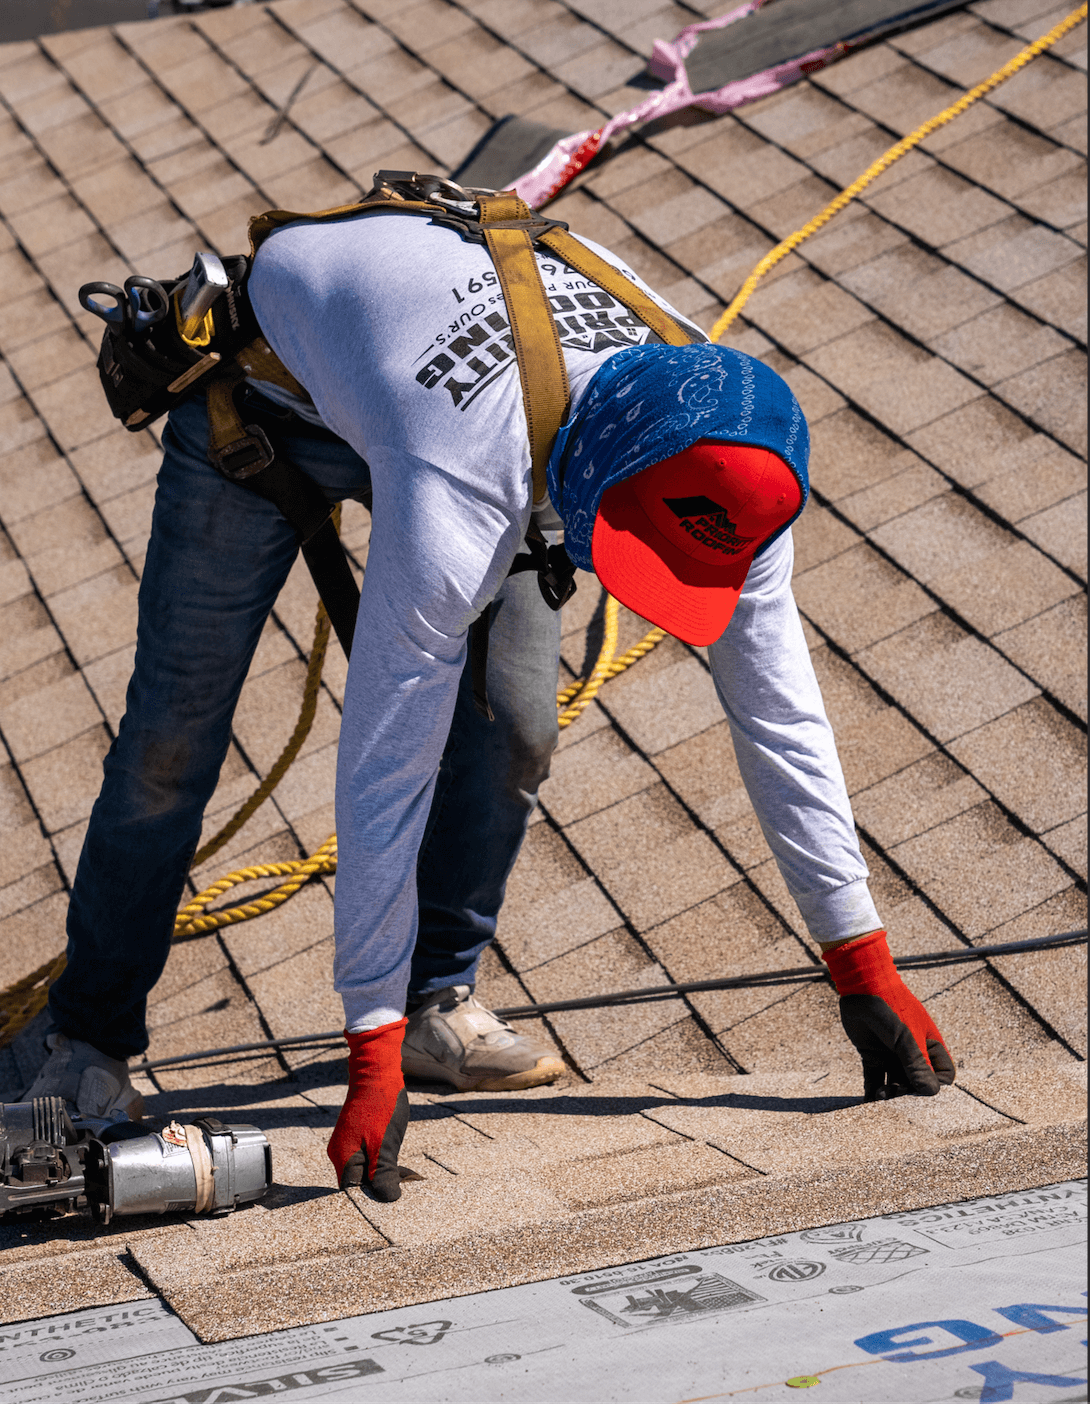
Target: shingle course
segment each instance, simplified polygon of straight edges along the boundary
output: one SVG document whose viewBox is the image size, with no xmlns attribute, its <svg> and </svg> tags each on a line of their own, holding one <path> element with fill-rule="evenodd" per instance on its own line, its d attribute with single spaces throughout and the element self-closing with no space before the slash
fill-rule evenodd
<svg viewBox="0 0 1090 1404">
<path fill-rule="evenodd" d="M 795 593 L 800 608 L 809 619 L 836 639 L 841 646 L 854 653 L 901 630 L 932 613 L 937 605 L 917 583 L 863 542 L 840 555 L 796 576 Z"/>
<path fill-rule="evenodd" d="M 1009 658 L 1085 721 L 1087 717 L 1086 648 L 1086 597 L 1080 594 L 1068 598 L 1050 609 L 995 637 L 995 643 Z"/>
<path fill-rule="evenodd" d="M 1080 778 L 1085 765 L 1086 735 L 1058 714 L 1043 698 L 1037 698 L 951 743 L 950 752 L 1034 832 L 1041 833 L 1086 812 L 1086 795 Z"/>
<path fill-rule="evenodd" d="M 933 614 L 862 651 L 856 658 L 864 671 L 891 694 L 935 737 L 944 742 L 992 719 L 1035 695 L 1038 689 L 998 653 L 942 615 Z"/>
<path fill-rule="evenodd" d="M 995 388 L 997 396 L 1076 453 L 1085 455 L 1087 442 L 1085 416 L 1082 410 L 1081 397 L 1085 392 L 1086 378 L 1086 356 L 1084 351 L 1073 348 L 1001 382 Z"/>
</svg>

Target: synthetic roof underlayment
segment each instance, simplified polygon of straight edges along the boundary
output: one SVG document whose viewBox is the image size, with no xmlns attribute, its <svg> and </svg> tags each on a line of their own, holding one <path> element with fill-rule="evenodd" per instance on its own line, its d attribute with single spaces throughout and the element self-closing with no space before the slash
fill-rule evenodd
<svg viewBox="0 0 1090 1404">
<path fill-rule="evenodd" d="M 812 424 L 814 498 L 796 529 L 796 587 L 893 949 L 906 954 L 1065 930 L 1085 923 L 1084 195 L 1084 27 L 901 161 L 768 277 L 728 336 L 787 376 Z M 278 0 L 203 14 L 45 38 L 0 50 L 0 253 L 6 278 L 0 404 L 0 730 L 3 734 L 0 988 L 61 951 L 66 894 L 131 664 L 137 588 L 159 457 L 154 433 L 126 435 L 107 416 L 94 366 L 99 324 L 78 309 L 74 292 L 87 279 L 181 273 L 197 248 L 243 249 L 247 216 L 266 207 L 327 207 L 365 190 L 377 168 L 451 171 L 508 112 L 568 133 L 595 128 L 647 95 L 631 85 L 660 41 L 707 15 L 654 0 L 488 1 Z M 161 1292 L 202 1340 L 238 1335 L 871 1215 L 1052 1182 L 1079 1172 L 1077 1076 L 1084 1067 L 1083 950 L 1069 949 L 911 976 L 958 1057 L 960 1086 L 927 1103 L 858 1105 L 859 1073 L 827 986 L 710 993 L 642 1008 L 557 1014 L 544 1029 L 571 1062 L 567 1086 L 511 1099 L 418 1090 L 405 1156 L 427 1179 L 392 1208 L 334 1193 L 323 1146 L 342 1093 L 343 1062 L 325 1051 L 161 1071 L 144 1087 L 153 1116 L 209 1109 L 269 1128 L 281 1189 L 262 1206 L 219 1222 L 124 1222 L 100 1237 L 66 1223 L 0 1230 L 3 1314 L 15 1320 Z M 616 680 L 564 737 L 511 889 L 480 993 L 498 1005 L 794 966 L 816 957 L 749 810 L 701 653 L 668 641 Z M 993 71 L 1066 12 L 1045 0 L 985 0 L 858 52 L 734 113 L 644 134 L 565 190 L 549 212 L 615 249 L 680 308 L 708 328 L 757 261 L 899 137 Z M 152 1002 L 152 1057 L 334 1027 L 331 882 L 317 882 L 272 915 L 177 945 Z M 263 635 L 204 836 L 215 831 L 269 769 L 294 725 L 316 601 L 300 567 Z M 313 733 L 275 796 L 193 882 L 198 888 L 242 863 L 300 856 L 329 836 L 343 663 L 331 655 Z M 583 672 L 600 639 L 602 596 L 587 577 L 565 617 L 564 680 Z M 0 1054 L 9 1089 L 39 1054 L 29 1037 Z M 370 523 L 352 503 L 345 538 L 362 567 Z M 647 627 L 624 614 L 622 649 Z M 306 78 L 274 136 L 277 111 Z"/>
<path fill-rule="evenodd" d="M 69 1404 L 76 1389 L 82 1404 L 213 1404 L 290 1392 L 294 1403 L 332 1396 L 448 1404 L 502 1401 L 637 1404 L 643 1400 L 790 1399 L 792 1389 L 822 1386 L 820 1398 L 833 1404 L 904 1404 L 971 1397 L 993 1404 L 1008 1399 L 1074 1404 L 1085 1392 L 1085 1180 L 686 1253 L 341 1320 L 208 1345 L 154 1299 L 22 1323 L 5 1332 L 0 1404 Z"/>
<path fill-rule="evenodd" d="M 693 92 L 701 93 L 724 86 L 803 55 L 841 47 L 848 51 L 884 34 L 903 31 L 958 7 L 956 0 L 923 0 L 923 4 L 904 0 L 846 0 L 832 7 L 817 0 L 775 0 L 775 4 L 762 6 L 736 25 L 702 33 L 686 63 Z"/>
</svg>

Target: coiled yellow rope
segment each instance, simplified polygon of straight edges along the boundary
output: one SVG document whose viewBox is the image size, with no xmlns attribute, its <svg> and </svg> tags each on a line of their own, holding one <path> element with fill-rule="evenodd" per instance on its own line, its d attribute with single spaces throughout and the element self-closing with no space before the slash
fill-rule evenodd
<svg viewBox="0 0 1090 1404">
<path fill-rule="evenodd" d="M 1022 50 L 1006 64 L 937 115 L 929 119 L 891 147 L 858 178 L 842 191 L 815 217 L 780 243 L 758 263 L 710 332 L 711 341 L 717 342 L 737 317 L 766 273 L 810 236 L 821 228 L 892 164 L 938 129 L 960 115 L 983 96 L 1008 79 L 1086 18 L 1088 6 L 1084 3 L 1049 31 Z"/>
<path fill-rule="evenodd" d="M 67 957 L 62 953 L 46 962 L 27 976 L 11 985 L 0 994 L 0 1048 L 9 1043 L 27 1023 L 37 1015 L 47 1002 L 49 987 L 65 967 Z"/>
<path fill-rule="evenodd" d="M 737 317 L 765 274 L 799 245 L 828 222 L 881 173 L 938 128 L 951 121 L 1087 18 L 1086 2 L 989 77 L 889 149 L 815 217 L 762 258 L 710 332 L 711 339 L 717 342 Z M 258 916 L 283 903 L 311 878 L 336 871 L 337 858 L 335 834 L 308 858 L 287 863 L 259 865 L 230 873 L 185 905 L 176 916 L 175 938 L 196 935 Z M 193 865 L 200 865 L 227 842 L 273 791 L 297 755 L 313 723 L 330 624 L 320 606 L 300 715 L 291 738 L 268 776 L 224 828 L 196 853 Z M 666 636 L 662 629 L 653 629 L 636 645 L 615 659 L 619 608 L 616 600 L 607 596 L 603 644 L 589 680 L 578 680 L 558 693 L 559 725 L 566 728 L 589 706 L 606 680 L 629 668 Z M 45 1006 L 49 986 L 65 967 L 64 954 L 52 959 L 0 994 L 0 1046 L 6 1044 Z M 284 884 L 246 904 L 213 913 L 204 910 L 235 885 L 271 877 L 286 877 Z"/>
<path fill-rule="evenodd" d="M 615 659 L 608 653 L 606 645 L 609 640 L 604 640 L 603 649 L 590 680 L 578 679 L 557 694 L 557 704 L 561 711 L 558 721 L 562 728 L 570 724 L 592 700 L 604 682 L 624 671 L 649 652 L 666 637 L 666 631 L 656 627 L 651 630 L 635 645 Z M 607 597 L 607 616 L 611 607 L 615 615 L 619 604 L 611 597 Z M 573 710 L 576 702 L 580 704 L 577 711 Z"/>
<path fill-rule="evenodd" d="M 594 699 L 608 675 L 609 668 L 614 659 L 617 644 L 619 621 L 619 602 L 613 597 L 607 594 L 605 603 L 603 640 L 599 654 L 590 676 L 567 707 L 561 713 L 558 719 L 559 726 L 566 727 L 579 717 Z"/>
<path fill-rule="evenodd" d="M 561 728 L 567 727 L 590 705 L 605 681 L 620 674 L 653 649 L 667 634 L 662 628 L 653 628 L 635 645 L 619 657 L 615 657 L 619 619 L 619 602 L 607 594 L 605 610 L 603 643 L 593 670 L 588 680 L 579 679 L 557 693 L 557 704 L 560 711 L 558 723 Z"/>
<path fill-rule="evenodd" d="M 199 894 L 179 910 L 175 922 L 174 939 L 202 934 L 224 926 L 240 922 L 273 910 L 291 896 L 312 877 L 334 872 L 337 864 L 337 839 L 335 833 L 307 859 L 252 866 L 230 873 Z M 202 914 L 209 905 L 236 885 L 272 877 L 285 877 L 289 880 L 275 889 L 243 905 L 209 914 Z"/>
</svg>

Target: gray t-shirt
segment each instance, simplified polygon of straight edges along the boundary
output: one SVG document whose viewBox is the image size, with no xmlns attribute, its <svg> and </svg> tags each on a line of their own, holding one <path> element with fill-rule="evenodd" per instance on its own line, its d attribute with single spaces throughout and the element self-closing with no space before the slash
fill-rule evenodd
<svg viewBox="0 0 1090 1404">
<path fill-rule="evenodd" d="M 264 333 L 281 360 L 311 395 L 318 417 L 367 459 L 373 480 L 373 528 L 342 721 L 336 806 L 340 858 L 336 897 L 336 986 L 344 999 L 348 1029 L 373 1027 L 401 1016 L 417 922 L 415 866 L 439 763 L 450 726 L 470 625 L 503 582 L 531 515 L 530 459 L 520 381 L 498 278 L 486 249 L 420 217 L 370 213 L 326 224 L 293 224 L 270 235 L 258 253 L 248 287 Z M 878 927 L 838 762 L 790 590 L 791 544 L 788 533 L 755 564 L 734 621 L 709 654 L 751 797 L 787 883 L 814 935 L 830 940 Z M 549 255 L 537 257 L 556 314 L 575 406 L 608 356 L 649 339 L 649 330 L 614 299 Z M 633 276 L 614 255 L 584 241 L 621 271 Z"/>
</svg>

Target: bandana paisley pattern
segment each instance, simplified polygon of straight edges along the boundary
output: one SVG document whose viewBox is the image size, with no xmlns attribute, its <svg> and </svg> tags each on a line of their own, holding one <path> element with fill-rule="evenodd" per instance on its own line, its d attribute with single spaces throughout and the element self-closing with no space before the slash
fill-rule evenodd
<svg viewBox="0 0 1090 1404">
<path fill-rule="evenodd" d="M 658 345 L 636 347 L 618 352 L 596 373 L 575 415 L 561 428 L 548 465 L 548 492 L 565 525 L 565 546 L 574 564 L 592 571 L 591 542 L 598 506 L 605 490 L 641 470 L 683 451 L 701 438 L 721 439 L 771 449 L 787 463 L 800 483 L 803 506 L 808 494 L 809 437 L 805 420 L 790 387 L 770 367 L 732 348 L 708 342 L 678 347 Z M 789 526 L 789 522 L 762 546 L 762 551 Z"/>
</svg>

